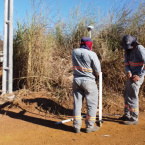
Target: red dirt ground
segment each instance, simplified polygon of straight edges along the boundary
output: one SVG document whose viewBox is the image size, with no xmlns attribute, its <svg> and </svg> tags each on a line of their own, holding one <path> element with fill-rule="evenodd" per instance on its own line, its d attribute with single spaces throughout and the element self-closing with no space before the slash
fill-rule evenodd
<svg viewBox="0 0 145 145">
<path fill-rule="evenodd" d="M 117 113 L 122 113 L 122 108 L 123 102 L 122 98 L 118 98 L 109 102 L 114 102 L 109 104 L 103 103 L 103 114 L 105 114 L 103 118 L 104 122 L 102 126 L 99 131 L 90 133 L 85 133 L 85 128 L 84 119 L 82 120 L 83 124 L 81 133 L 77 134 L 73 132 L 72 122 L 69 122 L 62 125 L 56 125 L 55 123 L 67 118 L 71 118 L 71 116 L 65 115 L 61 115 L 56 112 L 55 111 L 54 107 L 61 109 L 67 113 L 68 110 L 64 108 L 59 108 L 61 107 L 53 102 L 54 101 L 46 102 L 50 99 L 44 95 L 39 96 L 36 92 L 35 96 L 30 94 L 23 96 L 23 99 L 18 97 L 17 100 L 13 100 L 17 107 L 13 106 L 13 108 L 10 103 L 7 102 L 0 106 L 0 145 L 145 145 L 145 112 L 141 112 L 145 107 L 145 100 L 142 100 L 141 105 L 142 110 L 140 112 L 139 121 L 139 125 L 132 125 L 128 126 L 123 124 L 117 120 L 118 117 L 113 116 L 114 113 L 119 114 Z M 54 110 L 48 110 L 53 113 L 48 113 L 47 109 L 45 105 L 50 105 L 50 103 L 54 105 L 50 107 L 54 109 Z M 103 100 L 107 103 L 108 101 Z"/>
<path fill-rule="evenodd" d="M 4 115 L 0 114 L 0 144 L 3 145 L 44 145 L 75 145 L 73 144 L 86 145 L 90 144 L 95 145 L 95 144 L 102 145 L 145 145 L 145 113 L 140 113 L 140 119 L 139 117 L 140 122 L 139 125 L 136 125 L 126 126 L 115 121 L 116 118 L 112 117 L 105 118 L 105 120 L 102 126 L 98 132 L 93 132 L 88 134 L 84 132 L 84 119 L 83 121 L 82 132 L 78 134 L 73 133 L 72 130 L 72 122 L 67 123 L 63 125 L 55 125 L 55 121 L 61 121 L 53 117 L 55 116 L 44 118 L 38 115 L 35 115 L 31 113 L 26 113 L 22 115 L 22 114 L 17 111 L 21 111 L 22 110 L 14 109 L 16 110 L 9 111 Z"/>
</svg>

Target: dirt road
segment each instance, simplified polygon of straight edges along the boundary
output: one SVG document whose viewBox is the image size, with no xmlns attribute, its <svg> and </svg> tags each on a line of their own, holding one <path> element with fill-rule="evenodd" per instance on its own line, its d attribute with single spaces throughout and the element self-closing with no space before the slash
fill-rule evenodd
<svg viewBox="0 0 145 145">
<path fill-rule="evenodd" d="M 14 109 L 9 109 L 8 111 L 2 110 L 0 110 L 0 145 L 145 145 L 145 113 L 140 113 L 139 121 L 139 125 L 134 125 L 128 126 L 121 124 L 116 119 L 116 117 L 108 116 L 105 118 L 103 118 L 104 120 L 103 126 L 100 128 L 98 132 L 94 132 L 87 134 L 85 131 L 84 118 L 83 121 L 82 132 L 78 134 L 73 133 L 72 128 L 72 122 L 67 123 L 63 125 L 55 125 L 55 121 L 60 121 L 60 119 L 58 119 L 54 116 L 45 117 L 45 118 L 39 114 L 35 113 L 26 112 L 23 110 L 16 108 Z"/>
</svg>

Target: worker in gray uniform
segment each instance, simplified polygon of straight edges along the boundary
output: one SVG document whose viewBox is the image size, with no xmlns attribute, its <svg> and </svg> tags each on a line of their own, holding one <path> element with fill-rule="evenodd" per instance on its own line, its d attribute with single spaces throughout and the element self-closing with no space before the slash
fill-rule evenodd
<svg viewBox="0 0 145 145">
<path fill-rule="evenodd" d="M 124 114 L 123 116 L 119 118 L 119 120 L 123 120 L 125 125 L 134 125 L 140 123 L 138 122 L 139 108 L 139 103 L 138 96 L 140 87 L 142 84 L 144 80 L 145 70 L 145 48 L 141 45 L 139 43 L 136 37 L 128 35 L 125 35 L 122 40 L 123 40 L 123 47 L 125 50 L 125 69 L 127 76 L 128 79 L 127 80 L 124 92 L 124 99 L 125 105 L 124 110 Z"/>
<path fill-rule="evenodd" d="M 81 110 L 84 97 L 86 99 L 87 109 L 86 122 L 85 120 L 86 127 L 86 131 L 87 133 L 95 131 L 96 131 L 100 128 L 98 126 L 94 126 L 96 119 L 97 108 L 98 100 L 98 92 L 97 85 L 95 80 L 101 71 L 100 61 L 99 60 L 95 52 L 91 51 L 92 49 L 92 42 L 91 38 L 87 37 L 83 37 L 81 40 L 80 48 L 74 49 L 72 53 L 73 71 L 73 77 L 74 75 L 73 82 L 73 93 L 74 101 L 73 116 L 74 120 L 73 123 L 74 129 L 76 133 L 79 133 L 81 128 L 82 123 L 81 120 Z"/>
</svg>

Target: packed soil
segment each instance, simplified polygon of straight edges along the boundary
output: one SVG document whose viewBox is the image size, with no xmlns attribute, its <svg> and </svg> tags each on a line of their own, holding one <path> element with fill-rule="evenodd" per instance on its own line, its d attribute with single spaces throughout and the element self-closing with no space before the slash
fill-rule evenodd
<svg viewBox="0 0 145 145">
<path fill-rule="evenodd" d="M 103 118 L 104 122 L 98 131 L 90 133 L 85 133 L 85 118 L 82 119 L 82 128 L 81 133 L 77 134 L 73 132 L 72 121 L 68 122 L 64 124 L 54 124 L 66 119 L 72 118 L 72 100 L 66 101 L 61 105 L 56 102 L 57 98 L 49 98 L 50 94 L 46 92 L 36 93 L 29 93 L 24 90 L 17 94 L 15 99 L 11 102 L 7 100 L 1 100 L 0 111 L 0 145 L 61 145 L 72 145 L 76 144 L 81 145 L 145 145 L 145 100 L 141 99 L 140 105 L 140 109 L 139 124 L 137 125 L 125 125 L 120 121 L 116 120 L 123 112 L 123 99 L 121 96 L 108 99 L 103 98 Z M 85 113 L 86 111 L 85 102 L 81 113 Z"/>
</svg>

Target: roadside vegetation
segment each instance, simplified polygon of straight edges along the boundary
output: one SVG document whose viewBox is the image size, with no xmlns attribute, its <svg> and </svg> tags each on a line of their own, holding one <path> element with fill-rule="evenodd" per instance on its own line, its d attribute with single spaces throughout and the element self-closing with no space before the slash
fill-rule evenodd
<svg viewBox="0 0 145 145">
<path fill-rule="evenodd" d="M 17 22 L 17 27 L 15 31 L 14 40 L 14 87 L 18 89 L 27 89 L 33 91 L 37 91 L 46 90 L 52 93 L 50 95 L 57 97 L 59 104 L 72 97 L 72 70 L 71 53 L 73 49 L 79 47 L 81 37 L 89 36 L 86 28 L 89 25 L 93 25 L 94 29 L 92 33 L 93 49 L 97 54 L 101 62 L 103 75 L 103 97 L 110 97 L 113 95 L 122 94 L 126 78 L 124 71 L 124 52 L 121 46 L 121 40 L 124 35 L 128 34 L 136 36 L 141 44 L 145 47 L 145 3 L 140 3 L 139 7 L 135 6 L 134 0 L 129 2 L 127 6 L 120 5 L 117 10 L 114 2 L 114 5 L 107 15 L 102 16 L 101 12 L 97 9 L 93 10 L 87 9 L 82 13 L 79 5 L 77 7 L 69 12 L 67 20 L 63 19 L 60 15 L 57 15 L 58 19 L 57 23 L 53 23 L 51 17 L 49 9 L 45 7 L 46 5 L 34 0 L 32 2 L 32 10 L 33 13 L 30 17 L 29 14 L 26 21 Z M 145 94 L 145 83 L 141 89 L 140 94 L 142 98 Z M 45 12 L 44 10 L 49 10 Z"/>
</svg>

